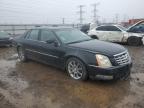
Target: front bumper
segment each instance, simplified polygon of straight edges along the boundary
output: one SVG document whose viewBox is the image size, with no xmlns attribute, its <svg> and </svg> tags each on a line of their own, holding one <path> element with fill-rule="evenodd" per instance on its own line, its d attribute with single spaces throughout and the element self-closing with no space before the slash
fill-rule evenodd
<svg viewBox="0 0 144 108">
<path fill-rule="evenodd" d="M 2 46 L 11 45 L 12 43 L 12 41 L 8 40 L 0 40 L 0 46 Z"/>
<path fill-rule="evenodd" d="M 144 46 L 144 37 L 143 35 L 142 42 Z"/>
<path fill-rule="evenodd" d="M 117 66 L 109 68 L 102 68 L 91 65 L 89 65 L 87 69 L 89 73 L 89 75 L 92 79 L 96 79 L 109 80 L 113 80 L 114 78 L 114 80 L 127 78 L 130 74 L 131 69 L 132 65 L 132 63 L 130 63 L 125 65 L 119 66 Z"/>
</svg>

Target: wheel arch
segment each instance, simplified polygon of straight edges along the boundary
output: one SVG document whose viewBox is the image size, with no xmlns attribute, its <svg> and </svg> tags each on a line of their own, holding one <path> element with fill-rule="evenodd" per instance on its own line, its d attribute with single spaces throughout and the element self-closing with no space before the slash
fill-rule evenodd
<svg viewBox="0 0 144 108">
<path fill-rule="evenodd" d="M 66 64 L 67 60 L 71 58 L 75 58 L 79 60 L 83 63 L 84 63 L 85 67 L 86 65 L 86 60 L 83 59 L 83 58 L 76 55 L 67 55 L 66 57 L 65 55 L 64 64 L 64 69 L 66 69 Z M 86 68 L 87 70 L 87 67 Z"/>
<path fill-rule="evenodd" d="M 94 39 L 99 39 L 97 35 L 91 35 L 90 37 Z"/>
<path fill-rule="evenodd" d="M 17 44 L 16 49 L 17 51 L 19 47 L 24 47 L 20 44 Z"/>
<path fill-rule="evenodd" d="M 133 38 L 141 39 L 140 40 L 140 46 L 142 43 L 142 38 L 144 38 L 140 36 L 136 36 L 132 35 L 133 36 L 129 36 L 127 39 L 127 44 L 129 40 Z"/>
</svg>

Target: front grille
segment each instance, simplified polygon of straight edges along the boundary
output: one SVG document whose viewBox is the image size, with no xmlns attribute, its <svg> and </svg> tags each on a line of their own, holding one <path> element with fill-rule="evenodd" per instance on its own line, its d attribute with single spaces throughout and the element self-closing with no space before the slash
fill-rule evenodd
<svg viewBox="0 0 144 108">
<path fill-rule="evenodd" d="M 122 65 L 126 64 L 130 62 L 130 57 L 127 51 L 114 55 L 114 58 L 118 64 L 118 65 Z"/>
</svg>

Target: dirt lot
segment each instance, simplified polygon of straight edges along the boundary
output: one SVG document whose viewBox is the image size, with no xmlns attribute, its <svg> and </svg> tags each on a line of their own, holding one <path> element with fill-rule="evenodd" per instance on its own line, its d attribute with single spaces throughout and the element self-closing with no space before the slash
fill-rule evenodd
<svg viewBox="0 0 144 108">
<path fill-rule="evenodd" d="M 61 70 L 42 64 L 31 61 L 27 63 L 22 63 L 18 61 L 17 55 L 12 48 L 0 48 L 0 108 L 144 108 L 144 47 L 135 47 L 125 46 L 129 51 L 133 61 L 133 66 L 131 75 L 130 79 L 123 81 L 121 80 L 116 82 L 112 81 L 95 81 L 89 80 L 85 82 L 72 80 L 66 73 Z"/>
</svg>

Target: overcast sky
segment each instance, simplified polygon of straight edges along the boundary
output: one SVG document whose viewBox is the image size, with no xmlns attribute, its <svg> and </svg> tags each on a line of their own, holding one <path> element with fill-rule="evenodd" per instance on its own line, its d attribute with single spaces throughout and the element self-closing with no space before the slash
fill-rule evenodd
<svg viewBox="0 0 144 108">
<path fill-rule="evenodd" d="M 98 11 L 97 12 L 100 21 L 105 21 L 107 22 L 115 20 L 116 14 L 118 15 L 118 19 L 121 20 L 126 20 L 129 18 L 144 18 L 144 0 L 0 0 L 0 23 L 42 23 L 57 24 L 62 23 L 62 18 L 65 18 L 65 23 L 79 23 L 79 16 L 78 12 L 79 10 L 78 6 L 80 5 L 84 5 L 83 11 L 86 11 L 83 15 L 84 19 L 84 23 L 91 22 L 93 18 L 93 9 L 92 4 L 99 2 L 99 4 L 97 7 Z"/>
</svg>

